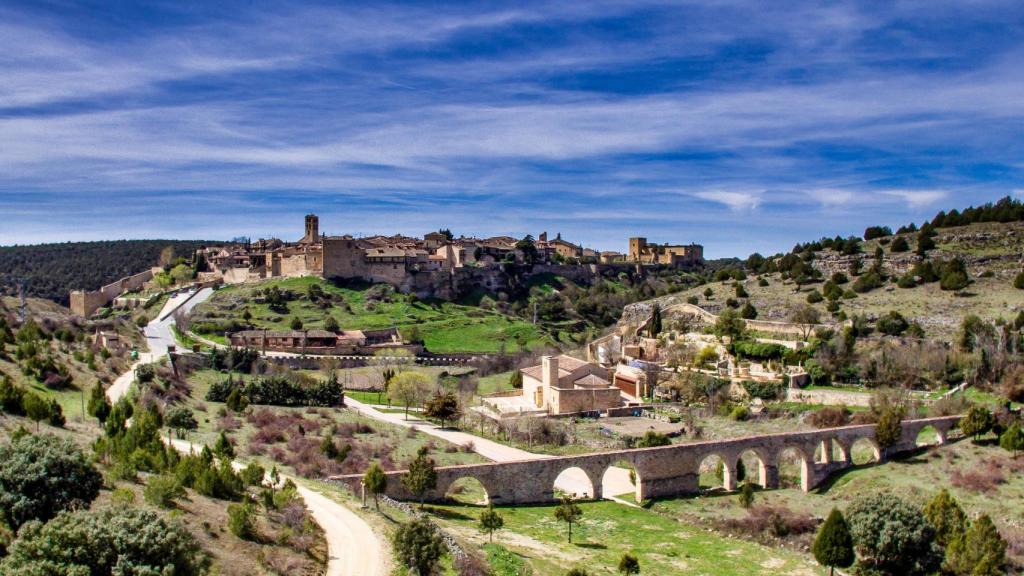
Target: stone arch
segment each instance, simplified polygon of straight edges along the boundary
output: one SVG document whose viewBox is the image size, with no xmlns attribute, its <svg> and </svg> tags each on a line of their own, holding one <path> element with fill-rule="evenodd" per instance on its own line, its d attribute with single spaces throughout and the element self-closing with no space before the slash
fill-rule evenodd
<svg viewBox="0 0 1024 576">
<path fill-rule="evenodd" d="M 813 460 L 808 455 L 808 450 L 802 447 L 794 445 L 790 445 L 783 448 L 777 455 L 776 462 L 779 484 L 781 488 L 797 487 L 806 492 L 810 489 Z"/>
<path fill-rule="evenodd" d="M 734 470 L 737 472 L 735 477 L 737 485 L 743 482 L 749 482 L 758 484 L 763 488 L 772 488 L 769 476 L 769 466 L 773 465 L 773 461 L 768 455 L 756 448 L 745 448 L 736 455 L 733 461 Z"/>
<path fill-rule="evenodd" d="M 919 429 L 915 439 L 915 444 L 920 447 L 927 446 L 935 446 L 944 444 L 946 440 L 946 436 L 945 433 L 934 426 L 929 424 Z"/>
<path fill-rule="evenodd" d="M 480 480 L 475 477 L 470 475 L 465 475 L 457 478 L 448 484 L 444 494 L 445 500 L 451 500 L 463 504 L 486 506 L 490 501 L 490 495 L 486 487 Z"/>
<path fill-rule="evenodd" d="M 600 476 L 600 497 L 605 498 L 616 496 L 628 496 L 631 491 L 638 503 L 641 499 L 641 478 L 640 471 L 632 463 L 625 459 L 620 459 L 608 465 Z"/>
<path fill-rule="evenodd" d="M 698 488 L 702 490 L 711 490 L 715 489 L 734 490 L 736 485 L 735 472 L 735 464 L 730 465 L 732 459 L 726 455 L 715 452 L 710 452 L 703 455 L 697 465 L 696 473 L 698 477 Z"/>
<path fill-rule="evenodd" d="M 835 462 L 844 462 L 846 452 L 841 443 L 835 438 L 830 437 L 821 440 L 816 443 L 814 452 L 812 462 L 822 464 L 829 464 Z"/>
<path fill-rule="evenodd" d="M 871 464 L 881 462 L 882 456 L 881 450 L 876 441 L 872 438 L 866 436 L 862 436 L 853 440 L 849 445 L 849 450 L 847 451 L 848 461 L 854 465 L 860 465 Z"/>
<path fill-rule="evenodd" d="M 556 494 L 560 493 L 572 496 L 575 499 L 592 499 L 596 498 L 596 487 L 602 486 L 600 482 L 595 482 L 590 474 L 585 470 L 578 466 L 569 466 L 560 471 L 553 481 L 553 489 Z"/>
</svg>

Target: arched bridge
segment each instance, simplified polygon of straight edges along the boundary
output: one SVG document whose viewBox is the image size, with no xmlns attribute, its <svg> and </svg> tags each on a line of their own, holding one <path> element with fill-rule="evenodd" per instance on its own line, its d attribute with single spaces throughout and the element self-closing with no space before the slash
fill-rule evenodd
<svg viewBox="0 0 1024 576">
<path fill-rule="evenodd" d="M 572 468 L 581 469 L 591 482 L 594 497 L 614 496 L 602 494 L 603 477 L 608 468 L 627 463 L 635 470 L 636 499 L 672 496 L 698 492 L 701 466 L 707 458 L 718 457 L 724 465 L 723 486 L 729 491 L 737 488 L 737 464 L 745 453 L 752 452 L 758 462 L 758 470 L 749 472 L 749 478 L 767 489 L 779 487 L 779 464 L 786 455 L 797 458 L 801 465 L 800 487 L 808 492 L 834 472 L 853 466 L 852 453 L 854 443 L 867 442 L 879 463 L 888 456 L 919 449 L 917 438 L 927 428 L 935 432 L 934 444 L 942 444 L 960 419 L 959 415 L 903 421 L 901 439 L 894 445 L 882 451 L 876 443 L 874 425 L 862 425 L 816 430 L 773 434 L 731 439 L 580 455 L 483 464 L 437 467 L 437 488 L 424 496 L 427 501 L 441 501 L 454 483 L 466 477 L 477 479 L 486 491 L 490 502 L 497 504 L 545 503 L 554 500 L 554 485 L 559 475 Z M 386 494 L 395 499 L 412 500 L 416 497 L 407 491 L 400 481 L 401 471 L 387 472 Z M 330 481 L 342 483 L 359 495 L 362 475 L 331 476 Z"/>
</svg>

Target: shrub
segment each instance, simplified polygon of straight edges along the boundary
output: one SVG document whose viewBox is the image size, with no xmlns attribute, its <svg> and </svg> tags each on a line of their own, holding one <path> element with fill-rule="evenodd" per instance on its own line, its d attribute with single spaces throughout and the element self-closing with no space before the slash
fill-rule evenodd
<svg viewBox="0 0 1024 576">
<path fill-rule="evenodd" d="M 851 411 L 844 406 L 839 407 L 825 407 L 813 412 L 807 416 L 807 422 L 819 429 L 838 427 L 847 425 L 850 421 Z"/>
<path fill-rule="evenodd" d="M 0 508 L 7 523 L 14 529 L 31 520 L 48 520 L 63 510 L 89 505 L 97 496 L 102 483 L 101 475 L 78 448 L 68 440 L 47 435 L 39 436 L 22 437 L 0 447 Z"/>
<path fill-rule="evenodd" d="M 941 559 L 941 553 L 933 543 L 934 530 L 919 509 L 897 497 L 886 493 L 878 493 L 858 499 L 849 506 L 845 515 L 855 547 L 865 568 L 877 570 L 883 573 L 917 575 L 929 574 L 937 569 Z"/>
<path fill-rule="evenodd" d="M 876 322 L 876 328 L 882 333 L 891 336 L 898 336 L 904 333 L 909 326 L 908 322 L 898 311 L 890 311 Z"/>
<path fill-rule="evenodd" d="M 976 440 L 982 435 L 988 432 L 993 427 L 994 419 L 990 411 L 982 406 L 975 405 L 971 407 L 960 421 L 959 426 L 964 435 L 971 436 Z"/>
<path fill-rule="evenodd" d="M 1013 286 L 1017 289 L 1021 289 L 1024 290 L 1024 272 L 1021 272 L 1016 275 L 1013 282 Z"/>
<path fill-rule="evenodd" d="M 852 565 L 855 559 L 852 539 L 846 522 L 841 512 L 834 508 L 817 534 L 812 549 L 814 556 L 818 563 L 831 569 L 838 567 L 844 568 Z"/>
<path fill-rule="evenodd" d="M 899 253 L 906 252 L 910 250 L 909 244 L 906 239 L 902 236 L 898 236 L 892 243 L 890 247 L 890 252 L 895 253 Z"/>
<path fill-rule="evenodd" d="M 641 439 L 637 442 L 636 447 L 641 448 L 645 448 L 663 446 L 671 445 L 671 439 L 666 435 L 652 430 L 648 430 Z"/>
<path fill-rule="evenodd" d="M 228 523 L 227 521 L 229 531 L 236 536 L 244 540 L 251 540 L 255 538 L 256 534 L 255 519 L 256 521 L 256 512 L 255 505 L 250 502 L 232 503 L 227 507 Z"/>
<path fill-rule="evenodd" d="M 775 382 L 747 381 L 743 381 L 742 386 L 751 398 L 759 398 L 763 400 L 773 400 L 778 398 L 782 392 L 782 387 L 781 383 Z"/>
<path fill-rule="evenodd" d="M 157 475 L 149 478 L 144 489 L 143 494 L 145 501 L 151 505 L 163 508 L 174 508 L 175 500 L 184 496 L 185 491 L 177 477 L 170 475 Z"/>
<path fill-rule="evenodd" d="M 53 575 L 58 574 L 86 575 L 91 574 L 173 574 L 177 576 L 197 576 L 206 572 L 209 562 L 195 538 L 182 526 L 152 511 L 133 507 L 117 507 L 62 513 L 44 525 L 36 521 L 25 525 L 9 551 L 10 555 L 0 564 L 0 573 Z"/>
<path fill-rule="evenodd" d="M 432 574 L 440 559 L 447 552 L 444 543 L 435 526 L 428 520 L 424 518 L 418 518 L 404 524 L 397 529 L 392 539 L 392 547 L 395 558 L 401 566 L 415 570 L 417 574 Z"/>
<path fill-rule="evenodd" d="M 822 302 L 824 298 L 821 293 L 816 289 L 807 294 L 806 301 L 811 304 L 814 304 Z"/>
<path fill-rule="evenodd" d="M 750 415 L 749 409 L 745 406 L 735 406 L 732 410 L 730 414 L 730 418 L 736 421 L 745 421 L 749 419 Z"/>
<path fill-rule="evenodd" d="M 865 293 L 880 287 L 882 286 L 882 279 L 879 273 L 873 270 L 872 270 L 859 276 L 852 286 L 853 291 L 857 293 Z"/>
</svg>

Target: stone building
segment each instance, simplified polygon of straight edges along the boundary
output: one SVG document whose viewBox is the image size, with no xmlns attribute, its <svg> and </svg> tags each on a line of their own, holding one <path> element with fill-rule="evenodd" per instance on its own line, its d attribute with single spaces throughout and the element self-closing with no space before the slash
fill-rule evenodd
<svg viewBox="0 0 1024 576">
<path fill-rule="evenodd" d="M 677 245 L 648 243 L 647 239 L 642 237 L 634 237 L 629 239 L 629 248 L 628 261 L 643 264 L 688 267 L 702 265 L 704 261 L 703 252 L 703 246 L 694 243 L 687 245 Z"/>
<path fill-rule="evenodd" d="M 531 409 L 540 409 L 551 415 L 568 414 L 582 412 L 604 411 L 622 406 L 631 399 L 623 396 L 623 392 L 609 381 L 609 370 L 596 364 L 586 362 L 564 355 L 543 357 L 540 365 L 521 369 L 523 380 L 521 401 Z"/>
</svg>

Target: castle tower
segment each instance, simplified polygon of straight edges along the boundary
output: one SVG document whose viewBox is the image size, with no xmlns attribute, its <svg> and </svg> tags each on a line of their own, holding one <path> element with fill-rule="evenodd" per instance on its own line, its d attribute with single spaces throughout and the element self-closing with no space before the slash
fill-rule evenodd
<svg viewBox="0 0 1024 576">
<path fill-rule="evenodd" d="M 314 214 L 309 214 L 305 216 L 305 235 L 299 243 L 315 243 L 319 241 L 319 222 L 318 217 Z"/>
<path fill-rule="evenodd" d="M 647 242 L 646 238 L 642 237 L 633 237 L 629 239 L 629 252 L 628 259 L 631 261 L 637 261 L 641 260 L 641 254 L 644 250 L 646 248 Z"/>
</svg>

